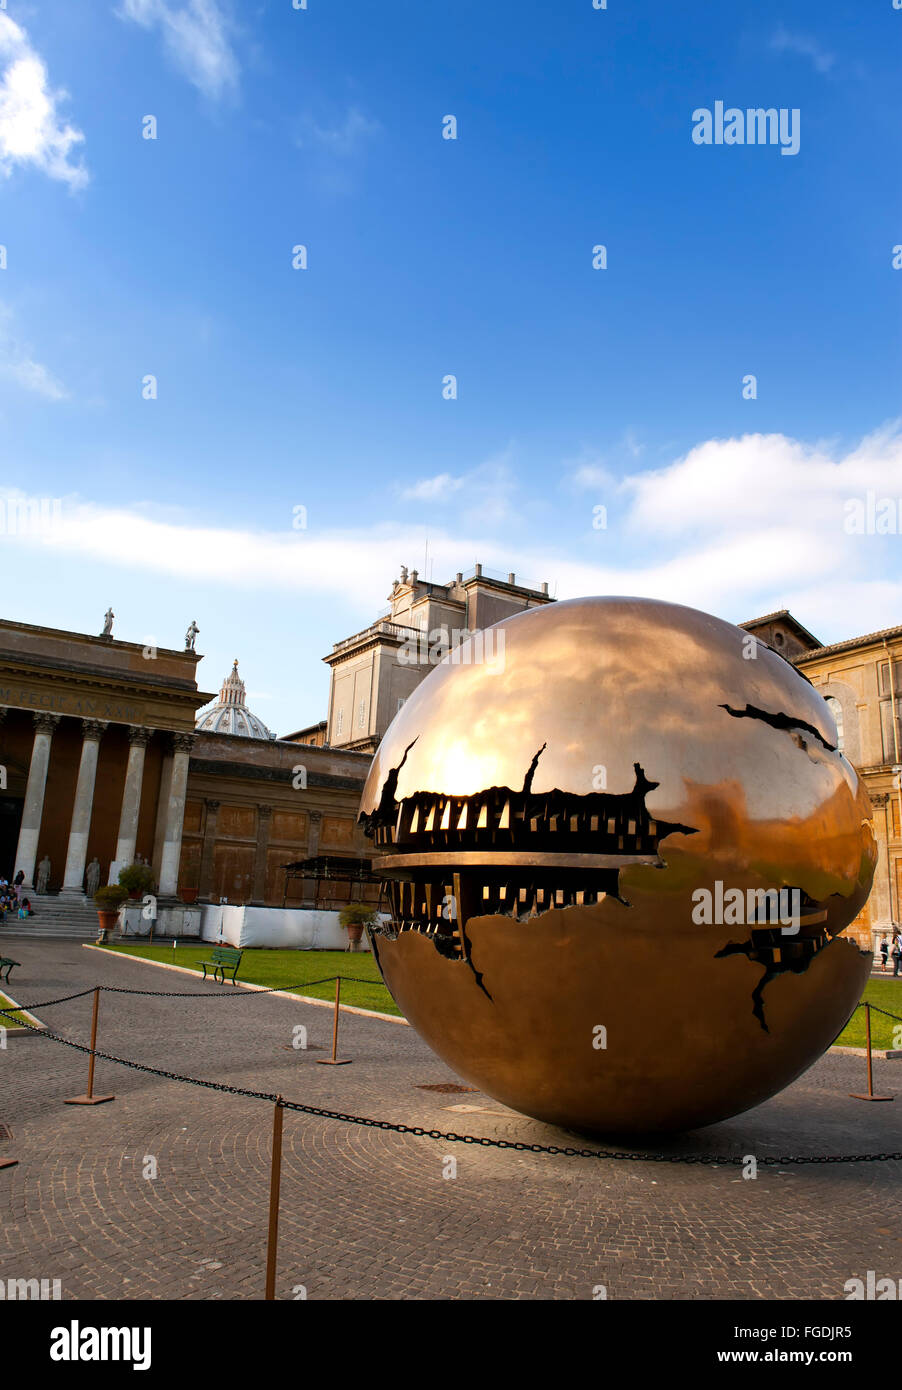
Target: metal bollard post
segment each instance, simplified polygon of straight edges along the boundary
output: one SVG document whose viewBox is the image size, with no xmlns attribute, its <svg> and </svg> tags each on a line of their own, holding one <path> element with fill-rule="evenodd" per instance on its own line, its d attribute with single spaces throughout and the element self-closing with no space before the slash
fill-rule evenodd
<svg viewBox="0 0 902 1390">
<path fill-rule="evenodd" d="M 270 1192 L 265 1291 L 265 1301 L 275 1300 L 275 1282 L 277 1258 L 283 1118 L 283 1100 L 280 1094 L 275 1101 L 273 1123 Z"/>
<path fill-rule="evenodd" d="M 93 1093 L 93 1086 L 95 1063 L 95 1057 L 99 1004 L 99 987 L 95 987 L 94 992 L 87 1092 L 83 1095 L 68 1099 L 64 1103 L 68 1104 L 89 1105 L 96 1105 L 111 1101 L 115 1098 L 112 1094 L 96 1096 Z"/>
<path fill-rule="evenodd" d="M 319 1064 L 330 1065 L 340 1065 L 349 1064 L 353 1059 L 337 1057 L 337 1048 L 339 1024 L 340 996 L 341 976 L 336 976 L 336 983 L 333 1025 L 332 1052 L 331 1058 L 317 1059 Z"/>
<path fill-rule="evenodd" d="M 850 1093 L 851 1097 L 867 1101 L 893 1101 L 895 1097 L 887 1095 L 875 1095 L 873 1091 L 873 1082 L 871 1040 L 870 1004 L 865 1002 L 866 1024 L 867 1068 L 868 1090 L 866 1095 L 854 1093 Z"/>
</svg>

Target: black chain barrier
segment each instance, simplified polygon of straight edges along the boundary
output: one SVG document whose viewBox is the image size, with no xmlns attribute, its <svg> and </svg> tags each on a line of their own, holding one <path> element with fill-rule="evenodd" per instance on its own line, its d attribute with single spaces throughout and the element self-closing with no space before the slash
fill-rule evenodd
<svg viewBox="0 0 902 1390">
<path fill-rule="evenodd" d="M 150 997 L 198 999 L 249 998 L 259 995 L 312 987 L 340 980 L 374 988 L 380 988 L 379 982 L 362 980 L 357 977 L 338 975 L 317 980 L 297 982 L 271 987 L 248 987 L 250 982 L 238 982 L 237 989 L 196 992 L 184 991 L 151 991 L 99 985 L 60 999 L 23 1004 L 18 1007 L 27 1010 L 46 1008 L 91 994 L 96 989 L 102 992 Z"/>
<path fill-rule="evenodd" d="M 463 1135 L 350 1114 L 285 1100 L 281 1096 L 187 1076 L 126 1059 L 95 1049 L 14 1017 L 14 1011 L 0 1008 L 0 1015 L 42 1036 L 85 1054 L 140 1072 L 218 1092 L 266 1101 L 295 1112 L 355 1125 L 451 1143 L 475 1144 L 484 1147 L 557 1156 L 710 1166 L 744 1166 L 748 1158 L 734 1155 L 678 1155 L 585 1149 L 526 1143 L 482 1136 Z M 795 1165 L 902 1161 L 902 1152 L 873 1154 L 786 1156 L 764 1156 L 756 1159 L 759 1166 L 772 1167 Z"/>
<path fill-rule="evenodd" d="M 95 988 L 103 992 L 133 995 L 145 997 L 214 999 L 244 997 L 297 990 L 335 982 L 337 980 L 372 988 L 381 988 L 379 981 L 364 981 L 358 977 L 339 975 L 311 981 L 300 981 L 272 987 L 252 986 L 252 982 L 237 982 L 238 989 L 196 992 L 184 991 L 156 991 L 99 985 L 63 998 L 19 1006 L 24 1009 L 46 1008 L 75 999 L 94 992 Z M 870 1010 L 902 1023 L 902 1015 L 898 1015 L 870 1003 Z M 858 1002 L 853 1012 L 865 1007 L 865 1002 Z"/>
<path fill-rule="evenodd" d="M 880 1008 L 873 1003 L 869 1003 L 870 1011 L 879 1013 L 902 1022 L 902 1016 L 890 1012 Z M 865 1007 L 864 1003 L 861 1002 L 856 1005 L 856 1009 Z"/>
</svg>

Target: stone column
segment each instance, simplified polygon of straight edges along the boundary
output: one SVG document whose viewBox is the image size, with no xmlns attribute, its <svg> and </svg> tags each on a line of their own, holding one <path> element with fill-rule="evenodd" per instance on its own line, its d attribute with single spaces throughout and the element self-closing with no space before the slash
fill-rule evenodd
<svg viewBox="0 0 902 1390">
<path fill-rule="evenodd" d="M 173 735 L 173 759 L 159 880 L 159 896 L 172 896 L 176 895 L 182 843 L 182 835 L 190 754 L 195 737 L 190 734 L 177 733 Z"/>
<path fill-rule="evenodd" d="M 273 807 L 268 805 L 260 805 L 257 809 L 257 836 L 251 905 L 265 906 L 267 856 Z"/>
<path fill-rule="evenodd" d="M 308 813 L 310 826 L 308 834 L 307 853 L 305 857 L 311 858 L 318 856 L 319 852 L 319 842 L 322 818 L 322 812 L 313 810 Z M 302 906 L 307 907 L 314 907 L 316 903 L 315 895 L 316 889 L 315 880 L 311 879 L 312 891 L 309 896 L 302 897 Z"/>
<path fill-rule="evenodd" d="M 220 801 L 205 798 L 205 814 L 199 874 L 198 899 L 209 900 L 212 883 L 213 865 L 217 823 Z"/>
<path fill-rule="evenodd" d="M 35 732 L 15 862 L 15 873 L 22 869 L 25 875 L 24 886 L 32 889 L 49 763 L 52 735 L 62 716 L 37 712 L 33 717 Z"/>
<path fill-rule="evenodd" d="M 108 724 L 104 721 L 82 719 L 83 742 L 71 821 L 63 883 L 61 893 L 68 895 L 81 895 L 84 891 L 84 877 L 87 846 L 92 813 L 100 739 Z"/>
<path fill-rule="evenodd" d="M 122 800 L 115 858 L 110 867 L 109 883 L 118 882 L 118 871 L 134 862 L 141 798 L 146 747 L 152 734 L 152 730 L 138 726 L 130 726 L 128 732 L 130 747 Z"/>
</svg>

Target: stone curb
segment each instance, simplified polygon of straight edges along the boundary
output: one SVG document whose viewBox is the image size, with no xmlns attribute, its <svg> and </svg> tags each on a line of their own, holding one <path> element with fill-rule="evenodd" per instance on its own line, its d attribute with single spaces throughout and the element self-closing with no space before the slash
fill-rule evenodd
<svg viewBox="0 0 902 1390">
<path fill-rule="evenodd" d="M 19 1005 L 9 993 L 7 987 L 0 992 L 9 1001 L 10 1009 L 19 1012 L 34 1025 L 39 1032 L 47 1031 L 47 1025 L 43 1023 L 34 1015 Z M 0 1027 L 6 1028 L 6 1039 L 35 1036 L 35 1030 L 13 1024 L 5 1021 L 0 1016 Z"/>
<path fill-rule="evenodd" d="M 203 982 L 203 977 L 199 972 L 188 967 L 180 967 L 170 963 L 158 961 L 132 955 L 126 952 L 112 951 L 105 947 L 83 942 L 81 948 L 103 952 L 107 957 L 122 958 L 158 968 L 188 975 Z M 334 1001 L 320 999 L 282 990 L 276 990 L 252 982 L 236 981 L 237 987 L 254 992 L 265 992 L 277 997 L 334 1010 Z M 407 1019 L 341 1003 L 340 1007 L 341 1011 L 405 1026 L 410 1026 Z"/>
<path fill-rule="evenodd" d="M 833 1045 L 828 1051 L 845 1055 L 851 1055 L 863 1057 L 867 1057 L 867 1049 L 847 1046 Z M 896 1049 L 877 1049 L 872 1047 L 871 1052 L 872 1057 L 885 1060 L 902 1058 L 902 1050 Z"/>
</svg>

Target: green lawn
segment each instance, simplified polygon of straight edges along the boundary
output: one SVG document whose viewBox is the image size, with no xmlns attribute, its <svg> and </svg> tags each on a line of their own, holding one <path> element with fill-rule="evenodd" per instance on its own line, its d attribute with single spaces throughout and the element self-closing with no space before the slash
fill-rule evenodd
<svg viewBox="0 0 902 1390">
<path fill-rule="evenodd" d="M 866 985 L 862 999 L 896 1015 L 896 1019 L 888 1018 L 871 1010 L 871 1039 L 873 1049 L 887 1049 L 899 1046 L 898 1037 L 894 1043 L 893 1030 L 902 1025 L 902 977 L 895 979 L 889 977 L 885 979 L 870 979 Z M 865 1009 L 858 1008 L 849 1023 L 836 1040 L 836 1045 L 862 1047 L 866 1046 L 865 1025 Z"/>
<path fill-rule="evenodd" d="M 292 986 L 292 992 L 326 1000 L 334 999 L 334 983 L 306 987 L 304 982 L 343 975 L 341 990 L 342 1003 L 401 1017 L 400 1012 L 384 985 L 372 955 L 366 952 L 276 950 L 251 948 L 244 950 L 238 973 L 238 980 L 282 989 Z M 208 959 L 215 943 L 171 946 L 123 943 L 110 945 L 103 949 L 176 965 L 200 972 L 200 962 Z"/>
<path fill-rule="evenodd" d="M 8 1028 L 13 1028 L 15 1020 L 21 1019 L 21 1015 L 19 1011 L 15 1011 L 11 1019 L 4 1015 L 0 1015 L 0 1026 Z M 5 995 L 0 994 L 0 1008 L 7 1009 L 10 1007 L 10 1002 Z"/>
</svg>

